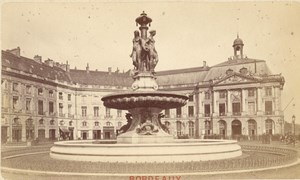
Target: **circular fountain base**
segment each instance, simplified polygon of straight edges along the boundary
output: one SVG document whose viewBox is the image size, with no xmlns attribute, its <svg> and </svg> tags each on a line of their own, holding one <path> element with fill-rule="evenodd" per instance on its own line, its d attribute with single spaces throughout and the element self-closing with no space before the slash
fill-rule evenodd
<svg viewBox="0 0 300 180">
<path fill-rule="evenodd" d="M 148 163 L 155 162 L 182 162 L 203 161 L 224 159 L 237 157 L 243 154 L 240 147 L 236 141 L 228 140 L 174 140 L 173 143 L 141 144 L 95 144 L 94 141 L 84 140 L 86 141 L 67 141 L 55 142 L 50 151 L 50 155 L 52 158 L 59 159 L 81 161 L 106 162 L 144 162 Z"/>
</svg>

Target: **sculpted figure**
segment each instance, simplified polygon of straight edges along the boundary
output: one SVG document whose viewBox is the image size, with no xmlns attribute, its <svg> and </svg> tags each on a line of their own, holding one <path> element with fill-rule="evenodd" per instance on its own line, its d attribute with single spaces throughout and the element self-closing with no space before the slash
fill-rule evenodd
<svg viewBox="0 0 300 180">
<path fill-rule="evenodd" d="M 137 133 L 143 135 L 150 135 L 154 134 L 158 132 L 158 127 L 151 122 L 152 121 L 148 119 L 148 120 L 139 127 L 136 130 Z"/>
<path fill-rule="evenodd" d="M 132 119 L 132 114 L 128 113 L 126 113 L 126 116 L 125 116 L 127 120 L 127 124 L 122 126 L 120 129 L 119 134 L 125 133 L 130 127 L 132 123 L 133 117 Z"/>
<path fill-rule="evenodd" d="M 146 68 L 152 72 L 154 72 L 154 69 L 158 61 L 158 56 L 157 52 L 155 48 L 155 41 L 153 37 L 156 35 L 156 31 L 155 30 L 151 30 L 150 32 L 149 30 L 150 35 L 147 39 L 146 43 L 146 47 L 148 50 L 148 68 Z"/>
<path fill-rule="evenodd" d="M 137 31 L 134 31 L 133 46 L 132 52 L 130 56 L 132 59 L 134 67 L 134 70 L 140 70 L 141 60 L 141 49 L 142 51 L 141 44 L 141 38 L 139 34 L 139 31 L 135 30 Z"/>
</svg>

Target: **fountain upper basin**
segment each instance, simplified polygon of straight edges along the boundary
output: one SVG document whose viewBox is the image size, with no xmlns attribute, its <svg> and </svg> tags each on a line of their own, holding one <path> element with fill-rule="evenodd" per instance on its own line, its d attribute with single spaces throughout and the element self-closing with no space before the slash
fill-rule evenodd
<svg viewBox="0 0 300 180">
<path fill-rule="evenodd" d="M 119 94 L 113 94 L 102 97 L 102 101 L 104 101 L 104 106 L 111 108 L 126 110 L 137 108 L 139 108 L 148 107 L 146 108 L 152 107 L 164 109 L 169 109 L 183 106 L 188 98 L 187 96 L 168 92 L 150 91 L 133 91 L 129 92 L 123 92 Z"/>
</svg>

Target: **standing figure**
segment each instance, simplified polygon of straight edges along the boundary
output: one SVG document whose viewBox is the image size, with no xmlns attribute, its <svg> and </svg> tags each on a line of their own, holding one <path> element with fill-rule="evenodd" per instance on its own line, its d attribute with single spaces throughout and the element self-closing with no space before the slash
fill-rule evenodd
<svg viewBox="0 0 300 180">
<path fill-rule="evenodd" d="M 136 71 L 140 70 L 141 60 L 141 46 L 140 44 L 141 38 L 139 34 L 139 31 L 135 30 L 137 31 L 134 31 L 133 46 L 132 52 L 130 56 L 132 59 L 134 67 L 135 72 Z"/>
<path fill-rule="evenodd" d="M 154 69 L 156 65 L 158 62 L 158 56 L 157 52 L 155 48 L 155 41 L 153 37 L 156 35 L 156 31 L 155 30 L 151 30 L 150 32 L 149 30 L 150 35 L 146 42 L 149 53 L 148 54 L 148 70 L 153 73 L 154 73 Z"/>
</svg>

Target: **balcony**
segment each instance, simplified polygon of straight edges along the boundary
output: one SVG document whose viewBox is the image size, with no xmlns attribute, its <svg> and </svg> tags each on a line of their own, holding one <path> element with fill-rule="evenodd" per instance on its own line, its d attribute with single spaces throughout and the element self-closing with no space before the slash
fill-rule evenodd
<svg viewBox="0 0 300 180">
<path fill-rule="evenodd" d="M 112 119 L 114 117 L 111 115 L 107 115 L 103 117 L 106 119 Z"/>
<path fill-rule="evenodd" d="M 68 114 L 68 118 L 74 118 L 74 115 L 72 114 Z"/>
<path fill-rule="evenodd" d="M 164 118 L 170 118 L 170 115 L 169 114 L 165 114 Z"/>
<path fill-rule="evenodd" d="M 267 111 L 266 110 L 265 115 L 274 115 L 274 112 L 272 111 Z"/>
<path fill-rule="evenodd" d="M 57 114 L 54 112 L 49 112 L 50 117 L 51 116 L 55 116 Z"/>
<path fill-rule="evenodd" d="M 188 117 L 194 117 L 194 114 L 189 114 Z"/>
<path fill-rule="evenodd" d="M 241 116 L 241 112 L 233 112 L 233 115 L 236 116 Z"/>
<path fill-rule="evenodd" d="M 206 113 L 205 112 L 204 117 L 210 117 L 210 113 Z"/>
<path fill-rule="evenodd" d="M 219 116 L 226 116 L 226 113 L 225 112 L 221 112 L 220 111 Z"/>
<path fill-rule="evenodd" d="M 59 113 L 59 117 L 65 117 L 65 114 L 61 113 Z"/>
<path fill-rule="evenodd" d="M 181 118 L 183 116 L 181 114 L 177 114 L 176 116 L 177 118 Z"/>
</svg>

